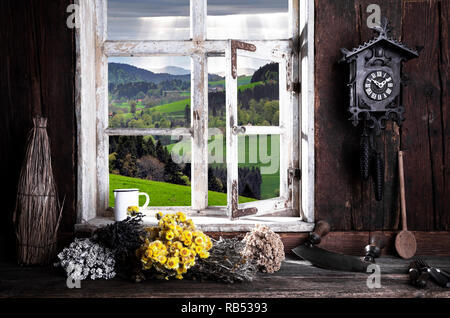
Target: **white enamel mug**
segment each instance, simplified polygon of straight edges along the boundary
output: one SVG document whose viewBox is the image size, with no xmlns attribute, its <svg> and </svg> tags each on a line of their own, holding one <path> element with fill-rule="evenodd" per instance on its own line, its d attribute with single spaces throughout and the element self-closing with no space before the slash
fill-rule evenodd
<svg viewBox="0 0 450 318">
<path fill-rule="evenodd" d="M 115 189 L 114 192 L 115 204 L 114 213 L 115 217 L 115 221 L 121 221 L 127 218 L 127 211 L 128 207 L 133 206 L 139 206 L 139 196 L 143 195 L 147 197 L 144 206 L 138 208 L 143 209 L 147 208 L 150 201 L 149 195 L 147 193 L 139 192 L 139 189 Z"/>
</svg>

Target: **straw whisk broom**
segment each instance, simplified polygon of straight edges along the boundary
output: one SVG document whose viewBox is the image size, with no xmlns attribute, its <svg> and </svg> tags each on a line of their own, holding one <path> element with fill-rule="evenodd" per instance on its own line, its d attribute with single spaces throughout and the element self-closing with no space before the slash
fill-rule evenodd
<svg viewBox="0 0 450 318">
<path fill-rule="evenodd" d="M 46 129 L 47 125 L 47 118 L 35 117 L 33 121 L 34 126 L 30 132 L 28 138 L 28 142 L 26 153 L 19 180 L 15 211 L 13 217 L 17 240 L 17 255 L 18 263 L 24 265 L 42 265 L 50 263 L 55 255 L 57 234 L 62 212 L 62 206 L 59 202 L 52 167 L 50 145 Z"/>
</svg>

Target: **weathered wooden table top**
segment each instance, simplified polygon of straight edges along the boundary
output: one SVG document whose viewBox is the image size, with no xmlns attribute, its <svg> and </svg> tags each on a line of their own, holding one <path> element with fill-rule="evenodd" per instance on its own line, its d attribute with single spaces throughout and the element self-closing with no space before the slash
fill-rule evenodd
<svg viewBox="0 0 450 318">
<path fill-rule="evenodd" d="M 10 263 L 0 263 L 0 297 L 65 297 L 70 298 L 87 297 L 91 298 L 100 297 L 157 297 L 161 298 L 174 297 L 196 297 L 233 298 L 265 297 L 269 298 L 288 297 L 425 297 L 443 297 L 450 298 L 450 290 L 442 288 L 430 281 L 426 289 L 419 290 L 409 284 L 409 277 L 406 272 L 409 261 L 393 257 L 384 257 L 376 260 L 381 270 L 381 287 L 371 289 L 367 287 L 368 273 L 362 273 L 340 272 L 320 269 L 312 266 L 307 262 L 299 260 L 294 256 L 288 255 L 279 272 L 272 274 L 260 274 L 253 282 L 232 284 L 223 284 L 209 281 L 203 282 L 184 280 L 159 281 L 149 280 L 139 283 L 135 283 L 117 278 L 110 280 L 82 281 L 80 289 L 69 289 L 66 285 L 64 274 L 50 267 L 20 267 Z M 434 257 L 423 257 L 432 265 L 442 269 L 450 270 L 450 258 Z"/>
</svg>

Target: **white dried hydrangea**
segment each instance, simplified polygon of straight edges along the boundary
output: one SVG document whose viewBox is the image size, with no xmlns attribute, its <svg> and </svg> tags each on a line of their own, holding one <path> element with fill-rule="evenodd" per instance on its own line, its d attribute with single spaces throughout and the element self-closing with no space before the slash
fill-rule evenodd
<svg viewBox="0 0 450 318">
<path fill-rule="evenodd" d="M 110 250 L 98 244 L 93 242 L 89 239 L 75 239 L 68 248 L 64 248 L 62 252 L 58 254 L 59 262 L 54 265 L 61 266 L 66 272 L 68 277 L 74 280 L 84 280 L 88 278 L 93 280 L 98 279 L 109 279 L 115 277 L 116 274 L 114 270 L 115 264 L 114 257 Z"/>
<path fill-rule="evenodd" d="M 284 246 L 279 235 L 269 229 L 269 227 L 257 224 L 251 232 L 247 233 L 243 240 L 246 245 L 242 252 L 243 256 L 253 260 L 255 264 L 262 272 L 273 273 L 280 269 L 282 261 L 285 259 Z"/>
</svg>

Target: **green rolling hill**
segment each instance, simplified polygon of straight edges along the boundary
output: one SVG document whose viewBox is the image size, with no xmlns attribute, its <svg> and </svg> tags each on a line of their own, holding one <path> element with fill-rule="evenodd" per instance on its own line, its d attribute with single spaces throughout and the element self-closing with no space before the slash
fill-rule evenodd
<svg viewBox="0 0 450 318">
<path fill-rule="evenodd" d="M 110 174 L 110 185 L 109 202 L 110 206 L 114 206 L 114 200 L 113 189 L 129 188 L 137 188 L 142 192 L 149 194 L 150 198 L 150 206 L 191 206 L 191 186 L 186 186 L 178 185 L 162 182 L 152 181 Z M 226 194 L 212 191 L 208 191 L 208 204 L 211 206 L 226 206 L 227 202 Z M 240 197 L 239 200 L 241 203 L 255 201 L 254 199 L 250 198 Z M 140 197 L 140 205 L 145 204 L 145 197 Z"/>
<path fill-rule="evenodd" d="M 182 100 L 181 100 L 167 104 L 162 105 L 151 108 L 152 111 L 163 113 L 173 113 L 184 112 L 185 110 L 186 105 L 190 106 L 191 100 L 190 98 Z"/>
</svg>

